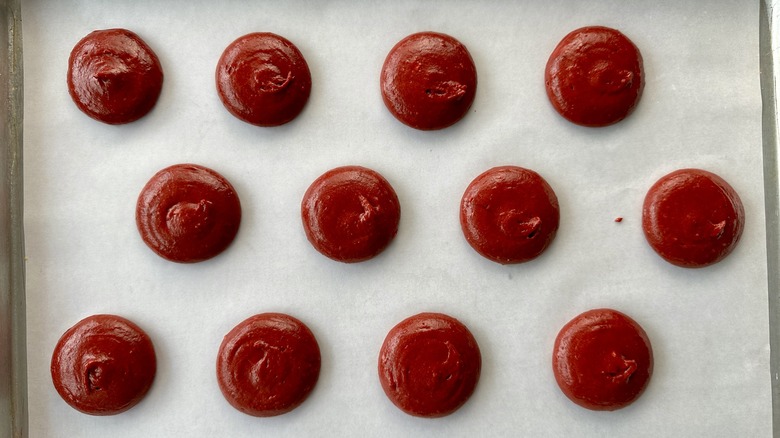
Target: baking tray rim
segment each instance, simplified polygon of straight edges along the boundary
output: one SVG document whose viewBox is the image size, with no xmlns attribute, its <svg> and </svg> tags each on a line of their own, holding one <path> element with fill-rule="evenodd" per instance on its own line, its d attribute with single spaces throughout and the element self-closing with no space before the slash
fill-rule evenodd
<svg viewBox="0 0 780 438">
<path fill-rule="evenodd" d="M 0 65 L 0 87 L 6 96 L 6 104 L 0 106 L 2 145 L 0 152 L 0 210 L 0 239 L 3 243 L 3 251 L 0 255 L 0 436 L 28 437 L 26 337 L 23 207 L 23 78 L 21 0 L 8 0 L 0 11 L 0 22 L 3 27 L 0 38 L 7 51 Z M 773 37 L 778 31 L 774 16 L 774 8 L 780 0 L 760 0 L 759 29 L 759 57 L 762 106 L 762 141 L 765 201 L 767 253 L 769 333 L 773 436 L 780 437 L 780 194 L 780 184 L 778 180 L 778 118 L 776 70 L 774 52 L 776 44 Z"/>
</svg>

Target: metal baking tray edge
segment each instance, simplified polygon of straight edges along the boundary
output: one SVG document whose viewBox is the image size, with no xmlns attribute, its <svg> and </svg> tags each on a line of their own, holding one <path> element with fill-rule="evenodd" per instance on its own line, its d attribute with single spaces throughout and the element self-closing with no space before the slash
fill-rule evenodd
<svg viewBox="0 0 780 438">
<path fill-rule="evenodd" d="M 0 21 L 3 28 L 0 34 L 0 44 L 8 49 L 0 64 L 0 88 L 6 97 L 5 105 L 0 106 L 2 148 L 0 152 L 0 160 L 3 164 L 0 176 L 0 238 L 2 245 L 0 262 L 0 437 L 26 437 L 28 428 L 27 402 L 26 329 L 24 266 L 22 160 L 23 86 L 21 9 L 20 0 L 7 0 L 0 10 Z"/>
<path fill-rule="evenodd" d="M 0 151 L 0 208 L 0 239 L 2 246 L 0 253 L 0 437 L 28 437 L 26 347 L 26 315 L 25 306 L 22 162 L 23 150 L 23 82 L 21 0 L 8 0 L 0 9 L 0 43 L 7 48 L 7 52 L 0 62 L 0 89 L 6 97 L 6 104 L 0 106 L 0 136 L 3 142 Z M 760 80 L 763 106 L 762 125 L 768 275 L 770 340 L 770 360 L 773 426 L 773 435 L 780 438 L 780 302 L 780 211 L 779 205 L 777 110 L 773 36 L 779 24 L 773 20 L 775 4 L 780 5 L 780 0 L 761 0 L 759 21 Z"/>
<path fill-rule="evenodd" d="M 774 20 L 776 12 L 773 7 L 780 5 L 777 0 L 762 0 L 760 7 L 759 44 L 760 58 L 760 78 L 762 98 L 762 125 L 766 229 L 767 247 L 768 297 L 770 348 L 770 367 L 772 402 L 773 436 L 780 437 L 780 331 L 780 262 L 780 223 L 778 167 L 778 144 L 777 121 L 778 115 L 776 93 L 775 59 L 774 55 L 775 45 L 773 35 L 777 34 L 779 23 Z"/>
</svg>

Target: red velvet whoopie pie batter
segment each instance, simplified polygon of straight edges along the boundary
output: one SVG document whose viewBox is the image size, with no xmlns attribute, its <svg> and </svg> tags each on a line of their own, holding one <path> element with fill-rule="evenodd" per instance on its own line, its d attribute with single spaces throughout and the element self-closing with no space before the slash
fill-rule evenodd
<svg viewBox="0 0 780 438">
<path fill-rule="evenodd" d="M 306 325 L 292 316 L 278 313 L 265 313 L 253 316 L 241 322 L 225 336 L 219 350 L 216 366 L 217 380 L 221 391 L 228 402 L 238 410 L 249 415 L 260 417 L 276 416 L 289 412 L 305 401 L 318 380 L 321 362 L 320 351 L 315 337 Z"/>
<path fill-rule="evenodd" d="M 548 97 L 556 111 L 569 121 L 579 125 L 594 127 L 607 126 L 618 122 L 628 116 L 639 102 L 644 86 L 644 77 L 642 57 L 636 46 L 624 35 L 615 29 L 599 26 L 591 26 L 575 30 L 564 37 L 549 57 L 545 72 L 545 82 Z"/>
<path fill-rule="evenodd" d="M 723 259 L 733 251 L 740 239 L 744 228 L 745 216 L 744 208 L 736 191 L 722 178 L 710 172 L 699 169 L 680 169 L 664 176 L 651 187 L 644 200 L 642 221 L 645 237 L 652 248 L 663 258 L 671 263 L 681 267 L 696 268 L 708 266 L 718 262 Z"/>
<path fill-rule="evenodd" d="M 611 309 L 595 309 L 580 314 L 565 325 L 560 331 L 555 341 L 552 362 L 555 378 L 562 392 L 574 403 L 591 410 L 610 411 L 625 407 L 634 402 L 645 390 L 653 371 L 653 357 L 651 344 L 645 332 L 634 320 L 622 313 Z"/>
<path fill-rule="evenodd" d="M 123 124 L 135 121 L 148 113 L 155 105 L 162 89 L 163 73 L 158 58 L 149 46 L 136 34 L 126 29 L 95 30 L 79 41 L 71 51 L 67 75 L 68 89 L 71 97 L 79 109 L 93 119 L 109 124 Z"/>
<path fill-rule="evenodd" d="M 414 416 L 434 418 L 449 415 L 465 404 L 474 391 L 479 379 L 481 370 L 481 354 L 476 341 L 468 329 L 461 322 L 447 315 L 438 313 L 421 313 L 405 319 L 390 330 L 381 348 L 378 363 L 379 379 L 384 391 L 393 404 L 406 413 Z"/>
<path fill-rule="evenodd" d="M 419 32 L 406 37 L 393 47 L 386 58 L 381 72 L 380 83 L 384 102 L 390 112 L 401 122 L 413 128 L 424 130 L 438 130 L 452 125 L 464 117 L 472 104 L 476 93 L 477 73 L 472 59 L 466 47 L 454 38 L 448 35 L 432 32 Z"/>
<path fill-rule="evenodd" d="M 165 168 L 154 175 L 142 190 L 138 198 L 136 209 L 136 221 L 139 232 L 145 243 L 156 253 L 167 260 L 183 263 L 194 263 L 214 257 L 226 249 L 232 242 L 237 233 L 241 220 L 241 208 L 239 199 L 233 187 L 223 176 L 208 168 L 193 164 L 179 164 Z"/>
<path fill-rule="evenodd" d="M 118 414 L 131 408 L 141 401 L 152 385 L 156 372 L 156 358 L 153 345 L 147 334 L 132 322 L 119 316 L 101 314 L 85 318 L 66 331 L 59 340 L 53 352 L 50 369 L 53 383 L 60 396 L 73 408 L 86 414 L 102 416 Z"/>
<path fill-rule="evenodd" d="M 304 195 L 301 207 L 302 221 L 307 238 L 317 251 L 334 260 L 347 263 L 364 261 L 374 257 L 383 251 L 396 235 L 400 218 L 400 205 L 396 194 L 389 182 L 377 172 L 361 166 L 343 166 L 331 170 L 322 175 L 311 184 Z"/>
<path fill-rule="evenodd" d="M 232 42 L 224 51 L 218 63 L 216 71 L 216 84 L 219 96 L 226 109 L 237 118 L 251 124 L 266 127 L 278 126 L 289 122 L 299 115 L 308 101 L 311 88 L 311 76 L 307 63 L 298 48 L 290 41 L 276 34 L 264 32 L 247 34 Z"/>
<path fill-rule="evenodd" d="M 462 231 L 469 244 L 481 255 L 495 262 L 503 264 L 522 263 L 536 258 L 548 247 L 557 233 L 560 217 L 558 201 L 554 191 L 540 175 L 533 171 L 515 166 L 502 166 L 493 168 L 483 173 L 473 180 L 467 188 L 461 200 L 460 217 Z"/>
</svg>

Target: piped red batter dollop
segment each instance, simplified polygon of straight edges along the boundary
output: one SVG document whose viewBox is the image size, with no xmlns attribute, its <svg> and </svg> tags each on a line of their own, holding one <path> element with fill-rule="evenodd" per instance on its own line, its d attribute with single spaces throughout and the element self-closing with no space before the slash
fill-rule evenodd
<svg viewBox="0 0 780 438">
<path fill-rule="evenodd" d="M 464 117 L 471 106 L 475 97 L 477 82 L 477 72 L 473 61 L 466 47 L 454 38 L 445 34 L 430 32 L 422 32 L 408 36 L 396 44 L 389 53 L 382 68 L 380 84 L 384 103 L 392 114 L 401 122 L 411 127 L 422 130 L 435 130 L 445 128 L 452 125 Z"/>
<path fill-rule="evenodd" d="M 481 369 L 481 355 L 477 342 L 466 326 L 454 318 L 441 313 L 421 313 L 404 320 L 390 330 L 381 348 L 378 363 L 379 380 L 388 398 L 400 409 L 408 414 L 421 417 L 440 417 L 448 415 L 460 408 L 470 398 L 479 380 Z"/>
<path fill-rule="evenodd" d="M 115 415 L 130 409 L 141 401 L 152 385 L 156 371 L 156 358 L 152 342 L 145 332 L 129 320 L 115 315 L 93 315 L 82 320 L 65 332 L 57 343 L 52 356 L 51 373 L 53 383 L 60 396 L 71 406 L 81 412 L 92 415 Z"/>
<path fill-rule="evenodd" d="M 389 182 L 378 173 L 368 168 L 357 166 L 345 166 L 330 170 L 315 180 L 304 194 L 301 207 L 302 221 L 307 238 L 320 253 L 334 260 L 350 263 L 367 260 L 381 253 L 390 243 L 397 233 L 400 216 L 400 205 L 396 194 Z"/>
<path fill-rule="evenodd" d="M 184 263 L 199 262 L 213 257 L 225 250 L 233 240 L 238 230 L 241 220 L 241 208 L 239 199 L 233 187 L 223 176 L 208 168 L 193 164 L 179 164 L 165 168 L 153 176 L 140 193 L 136 208 L 136 221 L 138 229 L 144 241 L 155 253 L 168 260 Z"/>
<path fill-rule="evenodd" d="M 155 105 L 162 89 L 163 73 L 158 58 L 149 46 L 136 34 L 126 29 L 95 30 L 78 42 L 70 54 L 67 78 L 69 93 L 79 109 L 92 118 L 108 124 L 122 124 L 132 122 L 146 115 Z"/>
<path fill-rule="evenodd" d="M 545 73 L 545 82 L 548 97 L 556 111 L 573 123 L 585 126 L 598 127 L 614 124 L 628 116 L 639 102 L 644 86 L 644 78 L 642 58 L 638 49 L 626 36 L 614 29 L 598 26 L 579 28 L 565 36 L 549 57 Z"/>
<path fill-rule="evenodd" d="M 251 33 L 238 38 L 225 49 L 218 63 L 216 71 L 216 84 L 219 96 L 227 110 L 241 120 L 254 125 L 269 127 L 282 125 L 294 119 L 303 109 L 309 98 L 311 87 L 311 76 L 307 63 L 298 48 L 291 41 L 272 33 Z"/>
<path fill-rule="evenodd" d="M 239 324 L 225 336 L 219 350 L 216 366 L 218 384 L 226 400 L 238 410 L 252 416 L 267 417 L 284 414 L 299 406 L 309 395 L 318 380 L 321 362 L 320 351 L 315 337 L 306 325 L 289 315 L 276 313 L 265 313 L 250 317 Z"/>
<path fill-rule="evenodd" d="M 575 403 L 587 409 L 609 411 L 620 409 L 634 402 L 645 390 L 653 371 L 653 355 L 650 342 L 644 330 L 633 320 L 624 314 L 613 309 L 595 309 L 583 313 L 574 318 L 561 329 L 555 341 L 552 361 L 553 369 L 557 383 L 565 395 Z"/>
<path fill-rule="evenodd" d="M 744 227 L 745 215 L 744 208 L 736 191 L 724 180 L 717 175 L 701 169 L 681 169 L 664 176 L 651 187 L 644 200 L 642 221 L 645 237 L 652 248 L 663 258 L 671 263 L 682 267 L 695 268 L 708 266 L 721 260 L 730 254 L 740 240 Z"/>
<path fill-rule="evenodd" d="M 533 171 L 515 166 L 502 166 L 490 169 L 473 180 L 466 190 L 461 201 L 460 218 L 462 230 L 467 241 L 479 254 L 495 262 L 506 264 L 526 262 L 539 256 L 550 244 L 554 238 L 558 229 L 560 216 L 558 200 L 553 190 L 541 176 Z"/>
</svg>

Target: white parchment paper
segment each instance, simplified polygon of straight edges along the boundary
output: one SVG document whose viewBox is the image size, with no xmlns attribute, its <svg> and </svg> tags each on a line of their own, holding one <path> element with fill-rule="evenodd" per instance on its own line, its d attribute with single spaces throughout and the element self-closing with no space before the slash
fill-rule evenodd
<svg viewBox="0 0 780 438">
<path fill-rule="evenodd" d="M 30 437 L 466 436 L 770 436 L 771 417 L 758 54 L 758 1 L 417 1 L 59 1 L 28 0 L 23 3 L 25 89 L 24 152 L 27 279 Z M 223 335 L 249 315 L 268 311 L 287 312 L 306 322 L 318 338 L 322 352 L 322 371 L 316 389 L 302 406 L 285 416 L 262 419 L 243 415 L 225 402 L 215 381 L 215 357 Z M 422 311 L 441 311 L 462 320 L 477 337 L 483 356 L 483 374 L 473 398 L 452 416 L 434 420 L 409 417 L 394 407 L 381 391 L 376 372 L 378 350 L 388 330 L 400 320 Z M 121 314 L 144 328 L 155 342 L 159 374 L 148 396 L 131 411 L 112 417 L 91 417 L 69 408 L 54 391 L 49 372 L 51 352 L 64 330 L 95 312 Z M 138 191 L 158 169 L 183 161 L 201 164 L 221 172 L 238 189 L 244 213 L 239 235 L 228 251 L 209 261 L 188 266 L 168 262 L 153 254 L 140 239 L 133 218 Z M 611 307 L 629 314 L 646 329 L 655 350 L 655 373 L 644 396 L 617 413 L 591 412 L 574 405 L 558 389 L 550 367 L 552 346 L 558 330 L 575 315 L 596 307 Z M 682 167 L 701 167 L 723 176 L 741 196 L 748 217 L 742 242 L 725 261 L 702 270 L 681 269 L 662 261 L 645 243 L 641 228 L 641 205 L 647 189 L 662 175 Z M 569 30 L 594 24 L 616 27 L 634 41 L 643 54 L 647 85 L 636 112 L 618 125 L 599 129 L 576 127 L 555 113 L 544 94 L 543 71 L 550 52 Z M 463 239 L 458 220 L 459 199 L 471 180 L 486 169 L 509 163 L 538 171 L 556 191 L 561 207 L 561 228 L 552 246 L 536 261 L 502 267 L 477 255 Z M 306 240 L 300 222 L 300 199 L 310 183 L 329 168 L 349 164 L 368 166 L 383 174 L 396 189 L 403 209 L 398 237 L 384 253 L 371 261 L 347 266 L 319 255 Z M 401 38 L 423 29 L 448 33 L 468 46 L 478 70 L 478 91 L 471 112 L 455 126 L 438 132 L 418 132 L 397 122 L 382 105 L 378 75 L 387 52 Z M 158 54 L 166 77 L 156 109 L 140 121 L 124 126 L 106 126 L 80 113 L 67 93 L 65 78 L 70 48 L 91 30 L 123 26 L 139 34 Z M 268 129 L 246 125 L 225 111 L 215 92 L 214 71 L 221 52 L 233 39 L 253 31 L 273 31 L 295 42 L 308 61 L 313 77 L 312 97 L 302 114 L 289 125 Z"/>
</svg>

